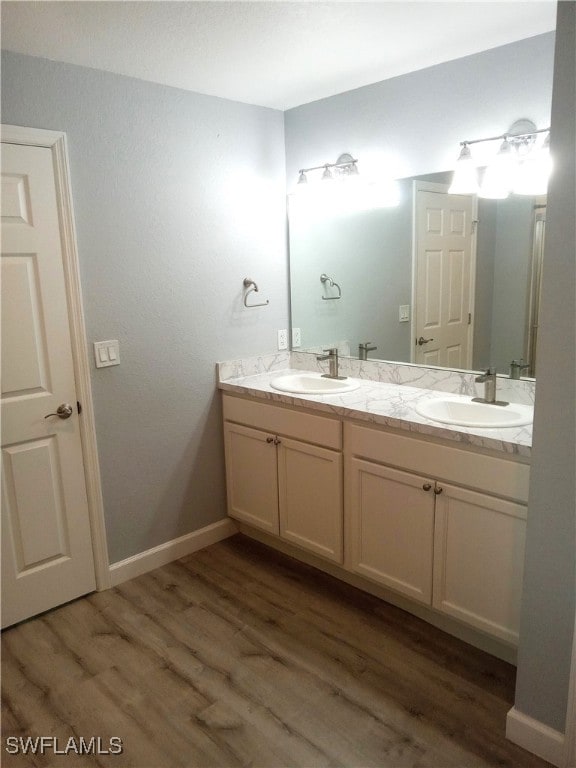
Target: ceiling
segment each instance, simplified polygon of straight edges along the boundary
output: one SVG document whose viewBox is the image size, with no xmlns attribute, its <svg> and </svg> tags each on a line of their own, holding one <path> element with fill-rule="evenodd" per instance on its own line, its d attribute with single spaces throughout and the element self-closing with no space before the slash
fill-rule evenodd
<svg viewBox="0 0 576 768">
<path fill-rule="evenodd" d="M 556 2 L 533 0 L 463 2 L 404 1 L 388 2 L 269 2 L 140 0 L 91 2 L 78 0 L 74 2 L 2 2 L 2 47 L 9 50 L 104 70 L 201 93 L 282 110 L 422 68 L 553 30 L 555 26 Z"/>
</svg>

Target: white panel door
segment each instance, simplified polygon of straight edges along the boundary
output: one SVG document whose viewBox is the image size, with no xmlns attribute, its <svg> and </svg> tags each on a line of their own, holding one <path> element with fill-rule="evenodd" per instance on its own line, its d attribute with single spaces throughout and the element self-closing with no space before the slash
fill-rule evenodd
<svg viewBox="0 0 576 768">
<path fill-rule="evenodd" d="M 342 535 L 343 519 L 342 469 L 342 453 L 282 437 L 278 444 L 278 474 L 280 529 L 281 537 L 332 561 L 342 563 L 343 557 Z"/>
<path fill-rule="evenodd" d="M 96 589 L 81 442 L 80 438 L 59 225 L 51 151 L 46 148 L 3 144 L 2 149 L 1 339 L 2 349 L 2 626 L 7 626 Z M 73 413 L 67 419 L 51 416 L 61 404 L 70 404 Z"/>
<path fill-rule="evenodd" d="M 471 269 L 472 251 L 472 222 L 473 202 L 471 197 L 418 190 L 416 198 L 416 262 L 415 285 L 415 362 L 429 365 L 444 366 L 452 368 L 469 368 L 471 364 L 471 298 L 473 294 L 473 274 Z"/>
</svg>

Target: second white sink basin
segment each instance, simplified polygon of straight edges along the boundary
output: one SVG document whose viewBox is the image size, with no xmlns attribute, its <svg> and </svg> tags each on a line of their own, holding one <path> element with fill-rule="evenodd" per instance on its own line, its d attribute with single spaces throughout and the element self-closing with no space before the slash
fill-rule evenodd
<svg viewBox="0 0 576 768">
<path fill-rule="evenodd" d="M 424 401 L 415 406 L 415 410 L 422 416 L 433 421 L 460 426 L 465 426 L 487 428 L 497 428 L 516 427 L 531 424 L 533 420 L 533 406 L 513 403 L 503 406 L 479 402 L 475 402 L 470 398 L 447 396 Z"/>
<path fill-rule="evenodd" d="M 304 372 L 302 373 L 286 374 L 275 378 L 270 382 L 270 386 L 277 390 L 299 394 L 336 394 L 354 391 L 360 386 L 358 381 L 347 379 L 340 380 L 336 379 L 323 378 L 321 374 Z"/>
</svg>

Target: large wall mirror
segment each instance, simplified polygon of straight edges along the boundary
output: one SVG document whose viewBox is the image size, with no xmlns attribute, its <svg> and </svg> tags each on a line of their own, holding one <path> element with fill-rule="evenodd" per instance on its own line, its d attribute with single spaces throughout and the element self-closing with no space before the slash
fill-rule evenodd
<svg viewBox="0 0 576 768">
<path fill-rule="evenodd" d="M 320 189 L 314 198 L 296 193 L 288 197 L 292 329 L 299 329 L 300 349 L 314 351 L 336 344 L 341 353 L 356 357 L 475 370 L 494 365 L 501 374 L 509 375 L 512 361 L 524 360 L 521 376 L 536 376 L 537 363 L 535 353 L 541 268 L 545 231 L 546 197 L 511 196 L 501 201 L 447 193 L 451 173 L 444 173 L 399 180 L 399 203 L 396 207 L 355 209 L 323 203 Z"/>
</svg>

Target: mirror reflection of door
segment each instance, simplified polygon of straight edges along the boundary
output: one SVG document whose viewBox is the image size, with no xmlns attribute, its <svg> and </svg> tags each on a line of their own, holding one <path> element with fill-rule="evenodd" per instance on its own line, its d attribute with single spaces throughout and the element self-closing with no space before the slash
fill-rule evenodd
<svg viewBox="0 0 576 768">
<path fill-rule="evenodd" d="M 435 366 L 463 369 L 471 368 L 473 339 L 472 326 L 474 291 L 475 221 L 476 199 L 471 195 L 449 195 L 445 185 L 415 181 L 414 230 L 414 286 L 413 362 Z"/>
</svg>

